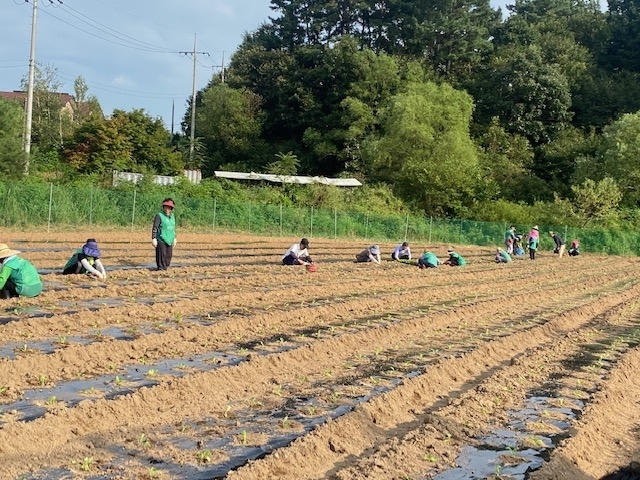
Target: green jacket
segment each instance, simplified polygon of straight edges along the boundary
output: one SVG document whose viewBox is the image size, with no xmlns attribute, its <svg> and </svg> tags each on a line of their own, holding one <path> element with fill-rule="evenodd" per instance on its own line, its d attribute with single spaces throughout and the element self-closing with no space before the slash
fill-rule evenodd
<svg viewBox="0 0 640 480">
<path fill-rule="evenodd" d="M 466 265 L 466 261 L 463 257 L 458 254 L 454 252 L 455 253 L 450 253 L 450 259 L 454 265 L 459 266 L 464 266 Z"/>
<path fill-rule="evenodd" d="M 34 297 L 40 294 L 42 290 L 42 284 L 36 268 L 32 264 L 26 260 L 17 256 L 14 256 L 5 261 L 0 272 L 0 289 L 4 288 L 7 281 L 11 281 L 16 287 L 16 291 L 19 295 L 27 297 Z"/>
<path fill-rule="evenodd" d="M 438 262 L 436 255 L 431 252 L 425 252 L 422 256 L 423 261 L 426 263 L 437 267 L 439 263 Z"/>
<path fill-rule="evenodd" d="M 83 249 L 81 248 L 75 252 L 65 265 L 63 269 L 64 270 L 65 270 L 70 267 L 73 266 L 77 265 L 79 260 L 78 259 L 79 254 L 83 253 Z M 95 263 L 95 258 L 93 257 L 88 257 L 87 255 L 87 260 L 92 267 Z M 79 273 L 86 273 L 86 269 L 82 266 L 81 267 Z"/>
<path fill-rule="evenodd" d="M 160 219 L 160 224 L 157 236 L 160 239 L 166 244 L 170 246 L 172 245 L 176 237 L 175 228 L 175 215 L 168 216 L 162 211 L 158 214 Z"/>
</svg>

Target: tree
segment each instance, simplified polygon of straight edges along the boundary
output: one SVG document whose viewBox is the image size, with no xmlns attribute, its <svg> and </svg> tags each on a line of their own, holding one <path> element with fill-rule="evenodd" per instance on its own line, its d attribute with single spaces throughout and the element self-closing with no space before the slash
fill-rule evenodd
<svg viewBox="0 0 640 480">
<path fill-rule="evenodd" d="M 628 206 L 640 206 L 640 112 L 636 113 L 624 115 L 618 120 L 606 127 L 603 132 L 603 138 L 601 148 L 601 155 L 602 175 L 613 179 L 621 189 L 623 197 L 622 201 Z"/>
<path fill-rule="evenodd" d="M 130 112 L 115 110 L 108 120 L 94 120 L 86 122 L 78 128 L 64 149 L 64 158 L 81 173 L 111 173 L 113 169 L 137 172 L 148 171 L 167 175 L 181 173 L 184 167 L 181 155 L 170 146 L 170 135 L 160 118 L 152 118 L 142 110 L 134 110 Z"/>
<path fill-rule="evenodd" d="M 18 177 L 24 173 L 26 159 L 23 150 L 23 128 L 24 120 L 23 111 L 20 105 L 0 98 L 0 173 L 3 178 L 9 178 Z"/>
<path fill-rule="evenodd" d="M 583 227 L 594 221 L 601 221 L 615 212 L 622 198 L 622 194 L 615 180 L 609 177 L 606 177 L 598 182 L 591 179 L 587 179 L 580 185 L 575 185 L 571 187 L 575 200 L 574 204 L 578 215 L 582 219 Z"/>
<path fill-rule="evenodd" d="M 273 162 L 268 165 L 268 173 L 280 176 L 295 176 L 300 163 L 297 156 L 292 152 L 290 151 L 286 153 L 280 152 L 274 155 L 279 159 L 277 161 Z"/>
<path fill-rule="evenodd" d="M 465 206 L 472 201 L 479 175 L 477 152 L 468 132 L 473 102 L 468 95 L 445 84 L 439 86 L 433 83 L 411 83 L 405 91 L 392 97 L 381 118 L 382 134 L 380 138 L 371 140 L 366 147 L 366 153 L 373 166 L 374 178 L 393 185 L 395 193 L 429 213 L 451 215 L 462 214 Z"/>
</svg>

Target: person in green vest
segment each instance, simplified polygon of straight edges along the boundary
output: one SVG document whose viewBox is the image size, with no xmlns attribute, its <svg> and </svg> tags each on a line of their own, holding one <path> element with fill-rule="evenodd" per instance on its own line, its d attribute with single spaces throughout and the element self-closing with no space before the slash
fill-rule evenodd
<svg viewBox="0 0 640 480">
<path fill-rule="evenodd" d="M 510 263 L 512 260 L 511 256 L 504 250 L 500 248 L 496 249 L 495 259 L 496 263 Z"/>
<path fill-rule="evenodd" d="M 466 261 L 462 256 L 455 252 L 454 248 L 449 248 L 447 252 L 449 256 L 449 257 L 444 263 L 445 265 L 454 266 L 464 266 L 466 265 Z"/>
<path fill-rule="evenodd" d="M 106 271 L 100 259 L 101 255 L 98 245 L 95 239 L 91 238 L 86 241 L 83 247 L 77 250 L 67 262 L 63 270 L 63 275 L 76 274 L 89 274 L 101 279 L 106 279 Z"/>
<path fill-rule="evenodd" d="M 175 217 L 173 213 L 175 206 L 175 202 L 170 198 L 165 198 L 162 203 L 162 211 L 157 214 L 154 219 L 152 229 L 152 244 L 156 251 L 156 258 L 157 270 L 168 270 L 172 259 L 173 249 L 177 242 L 175 228 Z"/>
<path fill-rule="evenodd" d="M 420 269 L 431 268 L 436 268 L 442 263 L 436 256 L 436 255 L 429 251 L 428 251 L 423 253 L 423 254 L 418 260 L 417 265 Z"/>
<path fill-rule="evenodd" d="M 0 298 L 7 299 L 20 296 L 29 297 L 35 297 L 41 293 L 42 289 L 42 283 L 36 268 L 28 261 L 18 256 L 19 251 L 10 249 L 6 244 L 0 244 L 0 261 L 1 265 L 0 276 Z"/>
</svg>

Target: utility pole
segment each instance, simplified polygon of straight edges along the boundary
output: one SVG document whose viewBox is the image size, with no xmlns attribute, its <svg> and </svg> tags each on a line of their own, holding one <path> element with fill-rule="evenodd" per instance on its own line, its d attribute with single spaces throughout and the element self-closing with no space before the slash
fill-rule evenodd
<svg viewBox="0 0 640 480">
<path fill-rule="evenodd" d="M 209 52 L 197 52 L 197 34 L 194 34 L 194 48 L 192 52 L 180 52 L 181 54 L 188 55 L 192 55 L 193 59 L 193 72 L 192 95 L 191 115 L 190 134 L 190 145 L 189 158 L 191 163 L 193 164 L 195 137 L 196 100 L 196 76 L 197 54 L 200 54 L 209 56 Z"/>
<path fill-rule="evenodd" d="M 24 151 L 26 156 L 25 169 L 25 175 L 29 173 L 30 152 L 31 144 L 32 122 L 33 98 L 35 67 L 36 26 L 37 10 L 37 0 L 32 0 L 33 4 L 32 18 L 31 41 L 30 50 L 29 69 L 28 88 L 27 95 L 26 116 L 24 142 Z"/>
</svg>

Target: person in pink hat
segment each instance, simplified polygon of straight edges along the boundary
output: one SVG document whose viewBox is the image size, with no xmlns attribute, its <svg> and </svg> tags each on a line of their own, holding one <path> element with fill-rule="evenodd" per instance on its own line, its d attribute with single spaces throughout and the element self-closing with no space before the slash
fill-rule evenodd
<svg viewBox="0 0 640 480">
<path fill-rule="evenodd" d="M 528 238 L 528 244 L 530 259 L 535 261 L 535 257 L 539 244 L 539 234 L 538 227 L 536 224 L 529 233 Z"/>
</svg>

